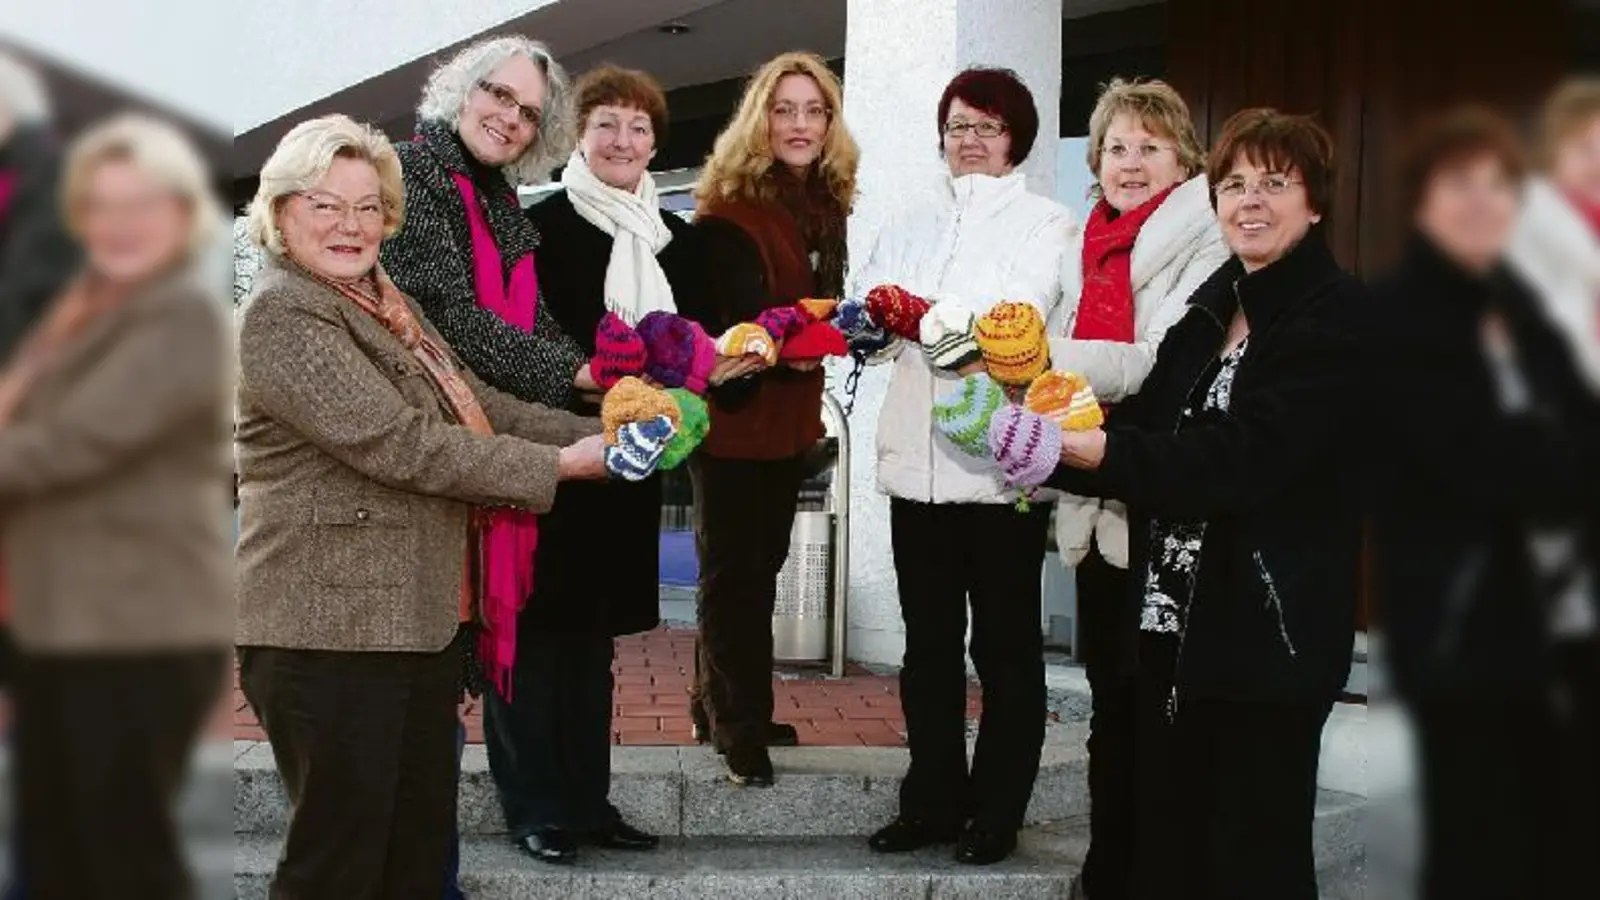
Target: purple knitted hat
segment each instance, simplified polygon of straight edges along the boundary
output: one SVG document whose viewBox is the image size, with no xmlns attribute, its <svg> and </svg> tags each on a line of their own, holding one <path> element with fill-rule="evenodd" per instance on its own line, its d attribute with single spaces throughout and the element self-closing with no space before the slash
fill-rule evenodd
<svg viewBox="0 0 1600 900">
<path fill-rule="evenodd" d="M 691 323 L 677 315 L 662 311 L 655 311 L 643 316 L 635 328 L 644 343 L 648 354 L 643 372 L 656 382 L 667 388 L 684 387 L 692 367 L 696 346 L 695 334 Z"/>
<path fill-rule="evenodd" d="M 1059 464 L 1062 445 L 1059 425 L 1019 406 L 1011 405 L 993 414 L 989 431 L 990 450 L 1012 486 L 1028 489 L 1042 485 Z"/>
<path fill-rule="evenodd" d="M 684 387 L 697 395 L 703 395 L 708 389 L 708 383 L 717 361 L 716 343 L 704 330 L 700 324 L 692 321 L 689 323 L 694 336 L 694 351 L 690 368 Z"/>
</svg>

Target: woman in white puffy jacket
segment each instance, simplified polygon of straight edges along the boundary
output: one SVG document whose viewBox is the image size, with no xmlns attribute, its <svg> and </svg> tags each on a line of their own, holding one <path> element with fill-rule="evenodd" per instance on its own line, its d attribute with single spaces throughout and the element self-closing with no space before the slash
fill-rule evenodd
<svg viewBox="0 0 1600 900">
<path fill-rule="evenodd" d="M 1128 82 L 1118 79 L 1104 89 L 1090 118 L 1088 164 L 1096 176 L 1096 204 L 1063 258 L 1063 299 L 1051 328 L 1051 367 L 1084 375 L 1103 404 L 1114 404 L 1136 393 L 1151 368 L 1164 333 L 1184 315 L 1191 293 L 1229 257 L 1215 216 L 1201 149 L 1186 105 L 1176 91 L 1160 81 Z M 1080 622 L 1079 658 L 1084 660 L 1093 694 L 1090 750 L 1091 844 L 1081 877 L 1081 897 L 1127 897 L 1132 888 L 1134 853 L 1134 677 L 1126 639 L 1137 633 L 1128 588 L 1128 532 L 1125 507 L 1114 501 L 1065 496 L 1058 501 L 1056 536 L 1063 563 L 1075 568 Z"/>
<path fill-rule="evenodd" d="M 1047 544 L 1049 505 L 1019 513 L 995 463 L 963 455 L 935 431 L 933 401 L 957 385 L 959 375 L 935 368 L 916 342 L 903 342 L 880 356 L 894 366 L 877 435 L 879 487 L 891 497 L 891 538 L 906 638 L 901 684 L 911 762 L 900 796 L 900 815 L 869 842 L 878 852 L 899 852 L 956 840 L 958 861 L 975 864 L 995 863 L 1011 853 L 1033 788 L 1043 742 L 1046 699 L 1042 654 L 1040 572 Z M 979 317 L 1000 301 L 1031 302 L 1047 318 L 1060 299 L 1060 261 L 1074 226 L 1068 209 L 1030 191 L 1016 166 L 1026 159 L 1039 127 L 1032 95 L 1012 71 L 975 67 L 957 75 L 943 91 L 937 121 L 951 178 L 932 202 L 890 220 L 880 233 L 866 263 L 854 274 L 852 294 L 858 296 L 877 284 L 893 283 L 941 305 L 958 304 Z M 984 690 L 982 724 L 969 773 L 965 742 L 966 640 L 968 599 L 973 609 L 971 655 Z"/>
</svg>

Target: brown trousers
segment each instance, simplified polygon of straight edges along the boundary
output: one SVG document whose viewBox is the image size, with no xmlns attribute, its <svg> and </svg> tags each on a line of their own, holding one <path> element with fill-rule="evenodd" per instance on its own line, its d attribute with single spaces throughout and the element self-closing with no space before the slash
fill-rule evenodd
<svg viewBox="0 0 1600 900">
<path fill-rule="evenodd" d="M 772 619 L 776 600 L 777 578 L 787 558 L 804 470 L 803 457 L 776 461 L 725 460 L 698 454 L 691 458 L 696 540 L 700 568 L 697 613 L 699 629 L 692 706 L 704 712 L 717 748 L 765 747 L 774 704 L 772 686 L 773 652 Z"/>
<path fill-rule="evenodd" d="M 437 900 L 444 895 L 457 815 L 456 730 L 464 638 L 437 653 L 312 651 L 248 646 L 240 650 L 240 685 L 268 736 L 291 808 L 288 830 L 268 896 L 275 900 Z"/>
</svg>

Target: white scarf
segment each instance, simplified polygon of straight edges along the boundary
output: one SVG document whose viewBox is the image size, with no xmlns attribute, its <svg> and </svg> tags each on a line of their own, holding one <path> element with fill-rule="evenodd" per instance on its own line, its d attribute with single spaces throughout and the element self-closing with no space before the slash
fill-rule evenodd
<svg viewBox="0 0 1600 900">
<path fill-rule="evenodd" d="M 560 178 L 578 215 L 614 239 L 604 282 L 605 307 L 631 325 L 652 311 L 676 312 L 672 289 L 657 259 L 657 255 L 671 240 L 672 235 L 662 218 L 655 184 L 649 172 L 643 172 L 636 190 L 629 192 L 605 184 L 592 173 L 580 151 L 575 149 Z"/>
</svg>

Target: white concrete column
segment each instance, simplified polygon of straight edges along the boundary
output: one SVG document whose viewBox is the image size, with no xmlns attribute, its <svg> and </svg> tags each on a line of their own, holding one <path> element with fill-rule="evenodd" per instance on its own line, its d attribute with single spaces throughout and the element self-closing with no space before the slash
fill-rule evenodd
<svg viewBox="0 0 1600 900">
<path fill-rule="evenodd" d="M 1062 0 L 848 0 L 845 60 L 845 120 L 862 149 L 858 198 L 848 231 L 851 259 L 863 259 L 882 221 L 893 210 L 917 205 L 937 189 L 946 170 L 940 151 L 936 106 L 945 86 L 958 71 L 977 64 L 1013 68 L 1033 93 L 1040 118 L 1039 136 L 1023 167 L 1033 191 L 1054 197 L 1059 120 Z M 849 655 L 854 660 L 899 665 L 904 643 L 888 529 L 888 499 L 876 489 L 875 439 L 878 416 L 887 383 L 887 370 L 873 368 L 862 377 L 852 417 Z M 835 363 L 829 387 L 839 393 L 849 363 Z"/>
</svg>

